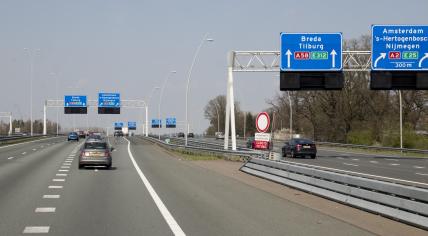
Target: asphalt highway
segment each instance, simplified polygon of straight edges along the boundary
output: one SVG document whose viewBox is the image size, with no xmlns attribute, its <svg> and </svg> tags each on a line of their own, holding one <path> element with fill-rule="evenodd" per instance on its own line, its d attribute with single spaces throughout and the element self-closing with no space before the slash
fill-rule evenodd
<svg viewBox="0 0 428 236">
<path fill-rule="evenodd" d="M 227 176 L 203 168 L 178 158 L 154 145 L 135 137 L 123 138 L 110 138 L 110 143 L 116 148 L 113 152 L 113 169 L 96 168 L 78 169 L 78 150 L 81 143 L 65 141 L 62 137 L 0 148 L 0 235 L 26 235 L 31 234 L 62 235 L 205 235 L 372 235 L 370 232 L 321 212 L 287 200 L 253 186 L 245 184 Z"/>
</svg>

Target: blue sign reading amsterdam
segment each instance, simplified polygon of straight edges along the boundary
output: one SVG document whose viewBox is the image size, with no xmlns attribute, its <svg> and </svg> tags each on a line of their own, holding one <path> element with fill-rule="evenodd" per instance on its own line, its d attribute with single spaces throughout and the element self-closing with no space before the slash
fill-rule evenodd
<svg viewBox="0 0 428 236">
<path fill-rule="evenodd" d="M 87 97 L 85 96 L 79 96 L 65 95 L 64 98 L 64 107 L 86 107 L 87 105 Z"/>
<path fill-rule="evenodd" d="M 119 108 L 120 106 L 120 94 L 118 93 L 99 93 L 98 104 L 99 107 L 106 107 Z"/>
<path fill-rule="evenodd" d="M 176 118 L 172 117 L 174 118 L 166 118 L 166 128 L 176 128 Z"/>
<path fill-rule="evenodd" d="M 136 130 L 137 125 L 136 122 L 130 121 L 128 123 L 128 129 L 131 130 Z"/>
<path fill-rule="evenodd" d="M 280 67 L 281 71 L 338 71 L 342 70 L 342 33 L 281 33 L 281 58 Z"/>
<path fill-rule="evenodd" d="M 428 70 L 428 26 L 415 25 L 411 26 L 389 25 L 372 25 L 372 70 Z"/>
<path fill-rule="evenodd" d="M 160 128 L 162 127 L 162 123 L 160 119 L 152 119 L 152 120 L 151 124 L 152 128 Z"/>
</svg>

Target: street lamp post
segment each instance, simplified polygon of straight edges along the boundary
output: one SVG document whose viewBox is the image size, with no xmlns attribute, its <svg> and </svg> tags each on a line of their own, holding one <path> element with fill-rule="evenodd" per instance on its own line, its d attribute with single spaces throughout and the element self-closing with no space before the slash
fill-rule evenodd
<svg viewBox="0 0 428 236">
<path fill-rule="evenodd" d="M 149 96 L 147 100 L 146 109 L 146 138 L 148 135 L 149 131 L 149 127 L 148 122 L 149 124 L 148 117 L 149 117 L 148 112 L 149 108 L 148 107 L 150 103 L 152 97 L 155 90 L 160 89 L 160 87 L 159 86 L 155 86 L 151 91 Z"/>
<path fill-rule="evenodd" d="M 187 148 L 188 140 L 189 127 L 188 118 L 188 100 L 189 86 L 191 78 L 192 71 L 198 56 L 199 52 L 205 41 L 211 42 L 215 41 L 214 40 L 210 38 L 206 38 L 208 37 L 208 33 L 206 33 L 203 37 L 194 55 L 192 63 L 189 69 L 187 80 L 186 92 L 186 96 L 185 111 L 186 120 L 185 127 L 186 125 L 185 140 L 185 145 Z"/>
<path fill-rule="evenodd" d="M 165 87 L 168 80 L 172 75 L 173 74 L 177 73 L 176 72 L 175 70 L 171 71 L 170 71 L 165 79 L 161 89 L 159 97 L 158 112 L 158 119 L 161 120 L 160 116 L 161 108 L 162 98 L 164 90 Z M 160 129 L 161 124 L 159 123 L 158 138 L 160 141 Z"/>
<path fill-rule="evenodd" d="M 217 115 L 217 124 L 218 122 L 217 127 L 217 132 L 221 132 L 219 130 L 220 122 L 219 115 L 219 111 L 216 103 L 214 103 Z"/>
<path fill-rule="evenodd" d="M 28 53 L 30 64 L 30 135 L 33 136 L 33 84 L 34 70 L 33 66 L 34 62 L 33 62 L 35 57 L 35 53 L 40 52 L 40 49 L 36 49 L 34 53 L 34 55 L 28 48 L 24 48 L 24 51 L 27 51 Z"/>
<path fill-rule="evenodd" d="M 287 91 L 287 94 L 289 102 L 290 118 L 290 139 L 292 139 L 293 135 L 293 130 L 292 132 L 293 126 L 292 110 L 292 103 L 289 91 Z"/>
</svg>

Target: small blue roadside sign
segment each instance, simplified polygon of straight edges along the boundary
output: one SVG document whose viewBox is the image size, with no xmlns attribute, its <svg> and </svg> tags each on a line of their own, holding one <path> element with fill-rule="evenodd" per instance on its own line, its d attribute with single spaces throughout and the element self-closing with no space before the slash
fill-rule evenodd
<svg viewBox="0 0 428 236">
<path fill-rule="evenodd" d="M 87 98 L 86 96 L 70 95 L 65 95 L 64 98 L 64 107 L 87 107 Z"/>
<path fill-rule="evenodd" d="M 281 40 L 280 71 L 342 71 L 342 33 L 281 33 L 280 42 Z"/>
<path fill-rule="evenodd" d="M 123 126 L 123 122 L 115 122 L 114 124 L 114 128 L 122 128 Z"/>
<path fill-rule="evenodd" d="M 99 93 L 98 102 L 98 107 L 105 107 L 116 108 L 120 108 L 120 94 L 118 93 Z"/>
<path fill-rule="evenodd" d="M 137 124 L 136 122 L 132 121 L 128 121 L 128 129 L 131 130 L 136 130 Z"/>
<path fill-rule="evenodd" d="M 170 118 L 166 118 L 166 128 L 176 128 L 176 118 L 174 117 Z"/>
<path fill-rule="evenodd" d="M 162 124 L 161 119 L 152 119 L 152 120 L 151 124 L 152 128 L 161 128 L 162 126 Z"/>
<path fill-rule="evenodd" d="M 372 25 L 372 70 L 384 70 L 388 71 L 393 70 L 408 70 L 413 71 L 424 70 L 428 70 L 428 25 Z"/>
</svg>

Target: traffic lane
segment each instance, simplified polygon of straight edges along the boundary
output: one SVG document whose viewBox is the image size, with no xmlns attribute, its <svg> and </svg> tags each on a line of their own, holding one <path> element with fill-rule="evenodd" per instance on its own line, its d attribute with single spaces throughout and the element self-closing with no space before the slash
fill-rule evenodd
<svg viewBox="0 0 428 236">
<path fill-rule="evenodd" d="M 398 160 L 394 159 L 388 160 L 380 160 L 375 158 L 371 159 L 352 157 L 337 157 L 325 156 L 319 155 L 316 159 L 304 158 L 290 158 L 288 157 L 284 159 L 286 161 L 315 165 L 343 170 L 379 176 L 423 183 L 428 183 L 428 179 L 427 176 L 416 174 L 421 172 L 425 174 L 427 164 L 418 162 L 418 167 L 425 167 L 420 169 L 416 169 L 413 164 L 406 163 L 410 160 Z"/>
<path fill-rule="evenodd" d="M 2 163 L 6 163 L 11 160 L 24 157 L 34 152 L 39 151 L 45 148 L 47 148 L 59 142 L 63 142 L 64 141 L 64 137 L 56 137 L 52 138 L 49 138 L 41 140 L 34 141 L 22 143 L 3 146 L 0 147 L 0 166 Z"/>
<path fill-rule="evenodd" d="M 129 158 L 127 150 L 127 142 L 122 138 L 109 138 L 110 144 L 116 148 L 112 155 L 113 161 L 113 167 L 110 169 L 99 167 L 94 168 L 78 169 L 78 156 L 74 158 L 63 189 L 61 191 L 61 198 L 54 202 L 57 207 L 57 211 L 46 218 L 46 222 L 51 226 L 49 233 L 51 235 L 90 235 L 94 236 L 98 235 L 103 236 L 110 235 L 114 236 L 119 235 L 172 235 L 172 233 L 140 179 L 136 171 Z"/>
<path fill-rule="evenodd" d="M 145 141 L 131 136 L 131 149 L 137 162 L 156 191 L 186 234 L 191 235 L 285 235 L 370 235 L 370 233 L 354 226 L 306 207 L 290 202 L 257 188 L 246 185 L 236 180 L 205 169 L 195 165 L 190 162 L 181 160 Z"/>
<path fill-rule="evenodd" d="M 68 143 L 62 142 L 40 151 L 30 154 L 25 158 L 15 160 L 9 164 L 0 166 L 0 235 L 19 235 L 23 230 L 26 225 L 31 225 L 36 223 L 33 217 L 34 210 L 38 206 L 38 201 L 44 195 L 49 192 L 48 185 L 55 176 L 55 172 L 61 164 L 63 158 L 76 147 L 77 143 Z"/>
</svg>

